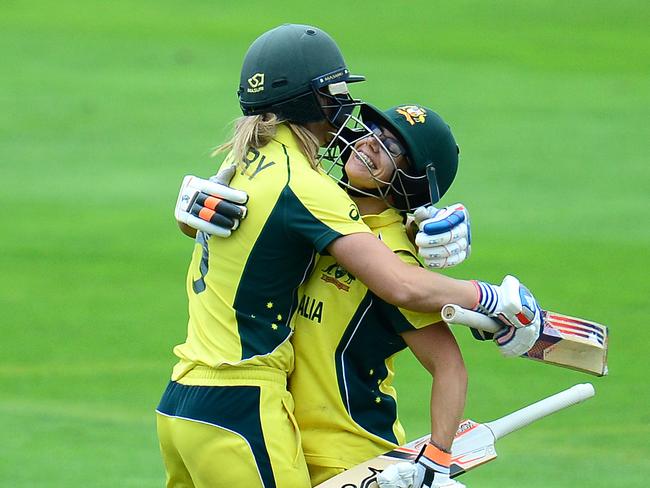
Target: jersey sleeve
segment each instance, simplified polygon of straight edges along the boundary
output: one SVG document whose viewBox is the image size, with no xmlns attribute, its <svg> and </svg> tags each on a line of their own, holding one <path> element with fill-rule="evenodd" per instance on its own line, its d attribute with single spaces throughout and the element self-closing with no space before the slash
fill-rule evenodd
<svg viewBox="0 0 650 488">
<path fill-rule="evenodd" d="M 292 182 L 285 191 L 286 207 L 285 222 L 289 231 L 312 244 L 319 253 L 324 253 L 328 245 L 337 238 L 346 235 L 363 232 L 372 233 L 360 217 L 359 211 L 356 205 L 338 185 L 329 177 L 309 168 L 307 173 L 299 182 L 293 183 L 297 179 L 292 177 Z"/>
</svg>

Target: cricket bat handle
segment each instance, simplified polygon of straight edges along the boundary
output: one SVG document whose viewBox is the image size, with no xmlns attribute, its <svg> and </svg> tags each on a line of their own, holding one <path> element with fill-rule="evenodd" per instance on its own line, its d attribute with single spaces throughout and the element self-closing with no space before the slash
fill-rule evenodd
<svg viewBox="0 0 650 488">
<path fill-rule="evenodd" d="M 444 321 L 449 324 L 463 325 L 486 332 L 496 333 L 500 331 L 504 326 L 493 319 L 487 316 L 477 312 L 465 309 L 457 305 L 452 304 L 448 304 L 442 307 L 441 315 Z"/>
<path fill-rule="evenodd" d="M 493 433 L 496 439 L 500 438 L 548 415 L 586 400 L 594 396 L 595 392 L 593 385 L 589 383 L 578 384 L 568 389 L 546 398 L 496 420 L 485 424 Z"/>
</svg>

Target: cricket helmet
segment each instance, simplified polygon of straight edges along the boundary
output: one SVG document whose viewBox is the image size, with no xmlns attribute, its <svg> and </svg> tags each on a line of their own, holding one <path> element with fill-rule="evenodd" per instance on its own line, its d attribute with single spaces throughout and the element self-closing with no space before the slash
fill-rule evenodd
<svg viewBox="0 0 650 488">
<path fill-rule="evenodd" d="M 344 127 L 339 130 L 325 152 L 323 158 L 343 168 L 356 143 L 366 137 L 374 137 L 393 161 L 395 170 L 390 181 L 376 181 L 378 187 L 373 190 L 360 190 L 349 185 L 344 170 L 340 180 L 351 192 L 384 199 L 391 206 L 402 211 L 411 211 L 420 206 L 437 203 L 450 187 L 457 172 L 459 156 L 459 150 L 450 128 L 439 115 L 429 108 L 413 104 L 401 105 L 382 111 L 368 104 L 362 104 L 360 111 L 361 119 L 351 115 Z M 405 169 L 398 167 L 390 150 L 371 127 L 378 126 L 393 133 L 404 150 L 408 165 Z M 333 174 L 331 165 L 327 172 Z"/>
<path fill-rule="evenodd" d="M 298 123 L 317 122 L 326 119 L 336 127 L 340 127 L 360 101 L 351 99 L 347 89 L 347 83 L 365 81 L 364 77 L 351 75 L 336 43 L 327 33 L 313 26 L 296 24 L 284 24 L 263 34 L 254 41 L 246 53 L 241 72 L 238 95 L 243 115 L 254 115 L 266 113 L 274 113 L 283 119 Z"/>
</svg>

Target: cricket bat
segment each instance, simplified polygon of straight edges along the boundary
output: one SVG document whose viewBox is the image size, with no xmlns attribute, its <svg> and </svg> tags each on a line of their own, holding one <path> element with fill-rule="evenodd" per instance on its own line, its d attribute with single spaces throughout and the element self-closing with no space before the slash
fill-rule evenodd
<svg viewBox="0 0 650 488">
<path fill-rule="evenodd" d="M 586 400 L 595 395 L 594 387 L 589 382 L 572 387 L 493 421 L 482 424 L 471 420 L 465 420 L 460 424 L 452 446 L 451 478 L 456 477 L 476 467 L 495 459 L 497 455 L 494 444 L 499 439 L 548 415 Z M 405 461 L 414 461 L 423 446 L 429 439 L 429 434 L 409 443 L 360 464 L 316 486 L 315 488 L 377 488 L 376 475 L 391 465 Z"/>
<path fill-rule="evenodd" d="M 530 350 L 521 357 L 539 361 L 599 376 L 607 375 L 608 328 L 603 325 L 583 319 L 572 317 L 549 311 L 542 311 L 542 330 L 539 338 Z M 488 332 L 499 332 L 504 326 L 491 318 L 477 312 L 464 309 L 456 305 L 445 305 L 442 309 L 442 319 L 449 324 L 460 324 Z"/>
</svg>

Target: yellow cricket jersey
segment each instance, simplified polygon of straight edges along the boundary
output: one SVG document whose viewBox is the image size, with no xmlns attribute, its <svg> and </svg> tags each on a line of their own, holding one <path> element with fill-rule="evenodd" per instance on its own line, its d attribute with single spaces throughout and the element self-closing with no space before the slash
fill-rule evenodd
<svg viewBox="0 0 650 488">
<path fill-rule="evenodd" d="M 397 417 L 396 394 L 392 385 L 394 355 L 407 346 L 398 333 L 440 322 L 440 314 L 417 313 L 397 308 L 378 298 L 366 286 L 337 264 L 333 257 L 325 256 L 320 259 L 308 282 L 302 288 L 296 323 L 296 331 L 292 339 L 295 351 L 295 369 L 288 382 L 296 404 L 295 414 L 303 437 L 303 448 L 309 465 L 348 468 L 404 442 L 404 431 Z M 418 266 L 414 250 L 406 235 L 400 214 L 391 208 L 378 215 L 363 216 L 364 220 L 375 234 L 405 262 Z"/>
<path fill-rule="evenodd" d="M 293 351 L 289 341 L 293 328 L 293 317 L 298 304 L 298 287 L 309 275 L 318 254 L 340 235 L 370 231 L 360 218 L 357 207 L 332 179 L 320 171 L 315 171 L 300 151 L 292 133 L 286 125 L 280 125 L 272 141 L 260 150 L 250 149 L 244 162 L 245 169 L 237 173 L 231 182 L 232 186 L 249 193 L 248 215 L 229 239 L 210 237 L 199 231 L 187 277 L 187 292 L 189 300 L 188 334 L 185 343 L 175 347 L 174 352 L 180 359 L 173 371 L 172 379 L 176 381 L 197 365 L 215 368 L 224 365 L 266 366 L 289 372 L 293 365 Z"/>
</svg>

